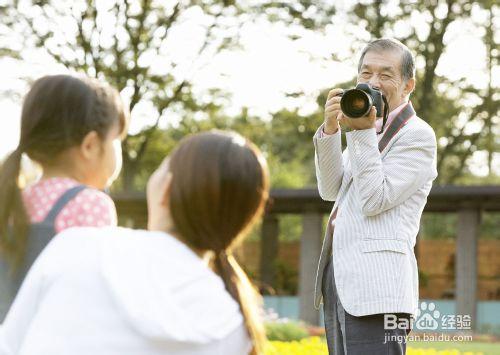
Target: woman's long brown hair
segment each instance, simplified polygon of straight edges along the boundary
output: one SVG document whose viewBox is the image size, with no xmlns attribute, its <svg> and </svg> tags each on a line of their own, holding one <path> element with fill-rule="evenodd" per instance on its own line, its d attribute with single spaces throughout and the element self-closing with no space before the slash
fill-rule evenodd
<svg viewBox="0 0 500 355">
<path fill-rule="evenodd" d="M 119 124 L 122 135 L 126 133 L 128 122 L 128 109 L 124 106 L 116 89 L 94 79 L 83 77 L 79 78 L 68 75 L 54 75 L 43 77 L 35 81 L 29 92 L 24 99 L 21 118 L 21 133 L 18 148 L 1 164 L 0 171 L 0 251 L 9 258 L 14 266 L 18 266 L 24 257 L 29 226 L 29 221 L 24 206 L 20 189 L 18 183 L 22 154 L 26 153 L 30 158 L 43 166 L 50 166 L 59 155 L 68 148 L 78 145 L 89 132 L 96 131 L 103 141 L 114 124 Z"/>
<path fill-rule="evenodd" d="M 267 165 L 261 153 L 255 145 L 234 133 L 210 131 L 185 138 L 171 156 L 170 169 L 173 175 L 169 200 L 171 213 L 176 231 L 191 248 L 201 251 L 212 251 L 214 255 L 213 265 L 215 270 L 222 278 L 228 291 L 240 306 L 249 335 L 253 342 L 252 354 L 264 354 L 265 332 L 260 316 L 260 308 L 261 298 L 231 253 L 232 247 L 246 233 L 261 214 L 268 196 L 269 184 Z"/>
</svg>

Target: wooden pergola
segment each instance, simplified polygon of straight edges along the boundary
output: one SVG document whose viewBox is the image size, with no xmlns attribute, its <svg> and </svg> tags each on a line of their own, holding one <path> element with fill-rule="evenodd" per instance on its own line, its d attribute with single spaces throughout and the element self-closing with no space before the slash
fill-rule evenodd
<svg viewBox="0 0 500 355">
<path fill-rule="evenodd" d="M 311 324 L 319 324 L 319 313 L 313 307 L 314 284 L 317 264 L 321 249 L 324 227 L 324 216 L 330 213 L 333 203 L 322 200 L 316 189 L 276 189 L 271 191 L 271 197 L 267 207 L 262 226 L 261 259 L 260 264 L 261 278 L 264 283 L 272 285 L 275 278 L 274 261 L 277 257 L 279 244 L 279 214 L 302 214 L 302 233 L 300 245 L 299 290 L 300 318 Z M 473 327 L 476 323 L 477 305 L 477 247 L 482 211 L 500 211 L 500 186 L 435 186 L 431 191 L 424 212 L 453 212 L 458 213 L 456 261 L 456 313 L 471 315 Z M 118 194 L 113 196 L 120 216 L 129 216 L 134 221 L 133 226 L 145 226 L 147 211 L 144 193 L 135 194 Z"/>
</svg>

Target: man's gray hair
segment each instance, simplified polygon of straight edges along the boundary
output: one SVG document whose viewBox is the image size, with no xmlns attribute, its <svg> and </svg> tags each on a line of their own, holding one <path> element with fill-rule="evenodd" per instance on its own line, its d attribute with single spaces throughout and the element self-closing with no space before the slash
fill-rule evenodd
<svg viewBox="0 0 500 355">
<path fill-rule="evenodd" d="M 381 51 L 394 50 L 402 52 L 401 71 L 402 78 L 406 81 L 415 77 L 415 63 L 414 58 L 408 47 L 399 41 L 395 39 L 385 38 L 381 38 L 383 39 L 378 39 L 371 42 L 366 45 L 361 54 L 358 66 L 358 72 L 360 72 L 363 61 L 365 56 L 367 52 L 371 51 L 375 51 L 379 52 Z"/>
</svg>

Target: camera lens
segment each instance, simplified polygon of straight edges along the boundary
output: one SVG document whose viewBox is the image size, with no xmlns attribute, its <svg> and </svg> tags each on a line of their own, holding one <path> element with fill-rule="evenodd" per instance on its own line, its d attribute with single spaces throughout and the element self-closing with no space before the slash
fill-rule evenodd
<svg viewBox="0 0 500 355">
<path fill-rule="evenodd" d="M 354 98 L 352 101 L 352 108 L 355 110 L 362 110 L 365 106 L 365 101 L 363 99 L 359 98 Z"/>
<path fill-rule="evenodd" d="M 347 116 L 351 118 L 357 118 L 362 117 L 368 114 L 372 105 L 372 98 L 365 92 L 361 90 L 357 89 L 352 89 L 346 91 L 343 95 L 340 102 L 342 112 Z"/>
</svg>

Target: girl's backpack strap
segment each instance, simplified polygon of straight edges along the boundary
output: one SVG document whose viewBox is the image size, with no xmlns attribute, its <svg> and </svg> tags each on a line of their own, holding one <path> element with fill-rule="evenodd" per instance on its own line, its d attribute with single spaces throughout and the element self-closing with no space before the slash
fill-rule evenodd
<svg viewBox="0 0 500 355">
<path fill-rule="evenodd" d="M 69 189 L 63 193 L 61 197 L 58 199 L 49 212 L 44 221 L 44 223 L 54 224 L 57 217 L 61 210 L 65 207 L 67 203 L 71 200 L 79 193 L 88 186 L 83 185 L 79 185 Z"/>
</svg>

